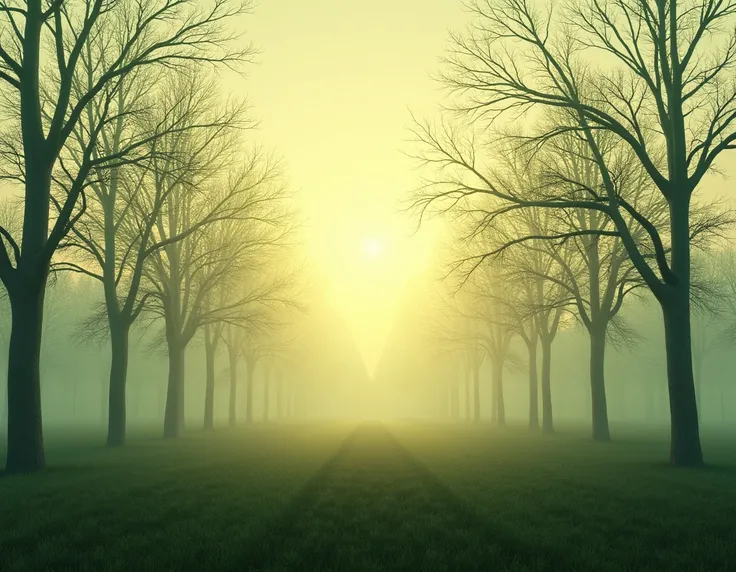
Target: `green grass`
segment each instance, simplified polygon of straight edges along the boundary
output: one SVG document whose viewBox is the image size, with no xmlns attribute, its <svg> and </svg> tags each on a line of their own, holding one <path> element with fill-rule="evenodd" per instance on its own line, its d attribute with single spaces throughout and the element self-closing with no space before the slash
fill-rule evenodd
<svg viewBox="0 0 736 572">
<path fill-rule="evenodd" d="M 518 571 L 610 570 L 723 571 L 736 569 L 736 442 L 706 435 L 705 444 L 711 467 L 701 470 L 677 470 L 666 467 L 667 444 L 663 434 L 623 435 L 613 443 L 596 445 L 574 431 L 553 436 L 533 435 L 523 429 L 494 430 L 484 426 L 399 424 L 279 425 L 205 435 L 193 433 L 176 442 L 136 438 L 124 450 L 110 451 L 96 445 L 91 436 L 58 438 L 47 446 L 51 469 L 41 475 L 0 478 L 0 570 L 295 570 Z"/>
</svg>

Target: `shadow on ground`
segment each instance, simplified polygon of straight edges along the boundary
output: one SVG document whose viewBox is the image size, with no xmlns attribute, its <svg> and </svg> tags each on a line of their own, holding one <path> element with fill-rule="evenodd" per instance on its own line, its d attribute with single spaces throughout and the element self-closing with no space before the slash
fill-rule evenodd
<svg viewBox="0 0 736 572">
<path fill-rule="evenodd" d="M 245 548 L 242 559 L 234 570 L 267 571 L 324 571 L 329 570 L 382 571 L 523 571 L 564 570 L 573 568 L 562 552 L 547 553 L 521 539 L 509 536 L 502 524 L 483 521 L 462 499 L 457 497 L 405 449 L 381 425 L 365 424 L 355 430 L 332 457 L 264 532 Z"/>
</svg>

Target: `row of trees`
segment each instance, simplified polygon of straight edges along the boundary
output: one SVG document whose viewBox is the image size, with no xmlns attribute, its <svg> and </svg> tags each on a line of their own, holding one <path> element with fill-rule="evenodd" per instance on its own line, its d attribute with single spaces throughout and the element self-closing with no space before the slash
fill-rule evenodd
<svg viewBox="0 0 736 572">
<path fill-rule="evenodd" d="M 0 275 L 12 314 L 8 366 L 8 442 L 6 468 L 8 472 L 40 471 L 44 466 L 40 373 L 45 293 L 50 272 L 76 271 L 100 282 L 105 302 L 86 324 L 88 336 L 109 336 L 111 353 L 108 445 L 121 445 L 125 438 L 126 418 L 125 399 L 131 328 L 137 323 L 159 332 L 158 344 L 166 347 L 169 365 L 164 435 L 178 437 L 184 422 L 184 354 L 197 332 L 203 332 L 208 359 L 205 426 L 213 426 L 213 364 L 219 342 L 227 346 L 233 379 L 238 359 L 245 358 L 249 379 L 259 356 L 276 353 L 279 344 L 266 332 L 285 322 L 284 308 L 292 305 L 293 265 L 283 251 L 293 237 L 295 221 L 280 163 L 260 148 L 244 144 L 244 133 L 255 126 L 242 100 L 226 96 L 218 71 L 235 72 L 252 59 L 253 49 L 234 32 L 250 7 L 249 0 L 161 0 L 141 2 L 136 0 L 33 0 L 0 4 L 0 76 L 3 99 L 2 174 L 20 197 L 10 203 L 1 230 Z"/>
<path fill-rule="evenodd" d="M 702 465 L 692 356 L 691 303 L 693 297 L 692 248 L 705 247 L 730 226 L 733 216 L 720 205 L 694 196 L 718 157 L 736 145 L 735 21 L 736 4 L 728 0 L 624 0 L 611 3 L 579 0 L 560 6 L 523 0 L 476 0 L 469 5 L 474 17 L 466 33 L 455 35 L 441 78 L 451 91 L 453 117 L 436 124 L 418 122 L 413 130 L 421 150 L 416 156 L 429 174 L 412 203 L 421 212 L 449 213 L 467 251 L 457 257 L 456 269 L 479 291 L 459 313 L 490 313 L 484 338 L 490 357 L 502 362 L 508 336 L 513 332 L 528 342 L 531 378 L 538 342 L 542 350 L 542 426 L 552 430 L 549 372 L 550 346 L 564 316 L 572 310 L 590 336 L 590 379 L 594 439 L 609 439 L 603 363 L 607 339 L 631 337 L 617 317 L 627 295 L 648 289 L 663 309 L 671 422 L 671 464 Z"/>
</svg>

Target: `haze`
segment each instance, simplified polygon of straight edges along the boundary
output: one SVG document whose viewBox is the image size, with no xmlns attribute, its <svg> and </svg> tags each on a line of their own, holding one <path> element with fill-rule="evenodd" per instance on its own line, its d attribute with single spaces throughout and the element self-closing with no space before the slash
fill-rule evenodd
<svg viewBox="0 0 736 572">
<path fill-rule="evenodd" d="M 736 218 L 733 183 L 736 136 L 736 0 L 626 0 L 615 4 L 586 0 L 379 0 L 371 2 L 281 0 L 13 0 L 0 4 L 0 359 L 7 374 L 0 392 L 0 508 L 0 570 L 730 570 L 736 555 L 736 432 Z"/>
</svg>

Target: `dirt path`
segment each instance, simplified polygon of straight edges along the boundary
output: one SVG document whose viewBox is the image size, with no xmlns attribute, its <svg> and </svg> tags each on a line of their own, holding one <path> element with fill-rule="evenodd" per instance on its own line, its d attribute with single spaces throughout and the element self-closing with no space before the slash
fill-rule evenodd
<svg viewBox="0 0 736 572">
<path fill-rule="evenodd" d="M 514 538 L 501 527 L 483 522 L 404 449 L 383 425 L 367 424 L 359 427 L 348 437 L 336 454 L 290 504 L 277 522 L 273 523 L 245 554 L 241 570 L 276 571 L 298 570 L 383 571 L 393 570 L 424 571 L 562 570 L 566 568 L 557 555 L 543 560 L 530 561 L 528 546 Z"/>
</svg>

